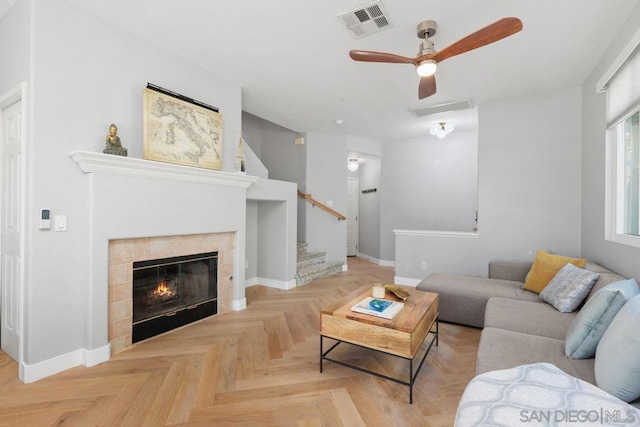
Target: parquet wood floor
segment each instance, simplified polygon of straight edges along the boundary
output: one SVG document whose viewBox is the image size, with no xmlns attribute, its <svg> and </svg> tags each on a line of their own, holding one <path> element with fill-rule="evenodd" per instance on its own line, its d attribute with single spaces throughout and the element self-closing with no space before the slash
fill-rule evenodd
<svg viewBox="0 0 640 427">
<path fill-rule="evenodd" d="M 146 341 L 114 356 L 110 361 L 91 368 L 78 367 L 31 384 L 22 384 L 17 378 L 17 364 L 0 351 L 0 426 L 301 426 L 449 426 L 453 424 L 456 408 L 464 387 L 473 376 L 480 330 L 441 322 L 439 346 L 432 349 L 414 387 L 414 405 L 408 405 L 408 387 L 327 362 L 323 373 L 319 374 L 319 311 L 322 306 L 364 284 L 393 281 L 393 268 L 379 266 L 358 258 L 349 258 L 349 272 L 341 273 L 286 292 L 256 285 L 247 289 L 248 309 L 207 319 Z M 405 361 L 354 347 L 336 350 L 346 359 L 356 359 L 369 368 L 396 375 L 407 369 Z"/>
</svg>

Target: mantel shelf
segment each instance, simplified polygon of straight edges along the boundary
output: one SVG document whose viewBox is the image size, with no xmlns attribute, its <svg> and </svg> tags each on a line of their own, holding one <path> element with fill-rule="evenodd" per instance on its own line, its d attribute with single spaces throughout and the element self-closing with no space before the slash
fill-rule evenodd
<svg viewBox="0 0 640 427">
<path fill-rule="evenodd" d="M 68 154 L 76 162 L 83 173 L 92 173 L 116 175 L 149 178 L 189 182 L 221 186 L 247 188 L 254 182 L 260 178 L 241 174 L 190 167 L 128 157 L 78 150 Z"/>
</svg>

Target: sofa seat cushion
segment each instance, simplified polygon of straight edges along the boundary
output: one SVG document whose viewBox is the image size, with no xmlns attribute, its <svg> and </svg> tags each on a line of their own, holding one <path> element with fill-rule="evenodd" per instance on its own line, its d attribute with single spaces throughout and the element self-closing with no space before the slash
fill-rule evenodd
<svg viewBox="0 0 640 427">
<path fill-rule="evenodd" d="M 468 384 L 459 403 L 455 423 L 455 427 L 472 426 L 487 426 L 542 425 L 572 425 L 572 419 L 565 418 L 573 413 L 573 420 L 577 423 L 577 414 L 584 416 L 589 415 L 588 425 L 612 425 L 610 417 L 605 418 L 604 412 L 611 414 L 620 414 L 620 425 L 630 425 L 640 419 L 640 411 L 605 392 L 593 385 L 570 376 L 554 365 L 547 363 L 535 363 L 508 369 L 485 373 L 476 377 Z"/>
<path fill-rule="evenodd" d="M 439 293 L 439 320 L 477 327 L 484 327 L 485 306 L 490 297 L 498 297 L 530 301 L 539 301 L 539 295 L 521 289 L 522 282 L 501 280 L 450 274 L 431 274 L 417 285 L 417 289 L 432 292 Z"/>
<path fill-rule="evenodd" d="M 546 337 L 494 328 L 486 328 L 482 331 L 478 354 L 476 369 L 477 374 L 503 369 L 507 369 L 526 364 L 541 362 L 551 363 L 567 373 L 595 385 L 594 366 L 594 358 L 577 360 L 566 358 L 564 350 L 564 341 Z"/>
<path fill-rule="evenodd" d="M 487 303 L 485 315 L 485 327 L 497 328 L 541 336 L 560 340 L 564 340 L 567 331 L 570 325 L 577 313 L 561 313 L 551 306 L 547 304 L 527 301 L 521 301 L 503 298 L 491 298 Z"/>
</svg>

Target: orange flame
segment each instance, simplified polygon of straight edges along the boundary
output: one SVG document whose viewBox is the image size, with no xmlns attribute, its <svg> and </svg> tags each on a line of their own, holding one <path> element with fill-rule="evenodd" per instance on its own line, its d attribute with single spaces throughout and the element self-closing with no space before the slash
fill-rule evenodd
<svg viewBox="0 0 640 427">
<path fill-rule="evenodd" d="M 154 296 L 161 296 L 159 297 L 166 296 L 171 296 L 175 293 L 166 285 L 168 284 L 164 281 L 162 281 L 154 292 Z"/>
</svg>

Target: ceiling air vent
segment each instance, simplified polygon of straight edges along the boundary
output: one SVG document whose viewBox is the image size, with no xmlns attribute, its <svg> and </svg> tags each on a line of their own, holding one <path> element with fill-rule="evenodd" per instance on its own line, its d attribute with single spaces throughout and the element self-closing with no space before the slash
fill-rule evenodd
<svg viewBox="0 0 640 427">
<path fill-rule="evenodd" d="M 346 12 L 337 15 L 338 19 L 342 22 L 353 37 L 357 39 L 370 35 L 392 26 L 387 13 L 381 1 L 376 1 Z"/>
<path fill-rule="evenodd" d="M 408 111 L 416 117 L 421 117 L 428 116 L 434 114 L 453 111 L 469 109 L 472 108 L 472 103 L 470 99 L 464 101 L 447 103 L 416 109 L 411 109 Z"/>
</svg>

